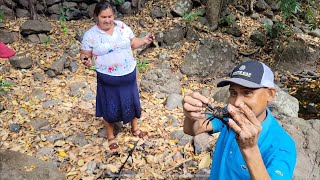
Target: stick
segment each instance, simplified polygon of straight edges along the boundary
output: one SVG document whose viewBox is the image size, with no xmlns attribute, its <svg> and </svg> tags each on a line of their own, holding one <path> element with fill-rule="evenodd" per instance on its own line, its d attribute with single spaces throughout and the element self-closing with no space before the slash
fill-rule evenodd
<svg viewBox="0 0 320 180">
<path fill-rule="evenodd" d="M 115 177 L 112 178 L 112 180 L 116 180 L 118 177 L 118 180 L 122 179 L 121 178 L 121 177 L 120 175 L 122 170 L 127 162 L 129 158 L 130 157 L 131 157 L 140 139 L 136 141 L 133 148 L 129 151 L 129 155 L 127 157 L 125 161 L 121 166 L 119 170 L 116 174 Z"/>
</svg>

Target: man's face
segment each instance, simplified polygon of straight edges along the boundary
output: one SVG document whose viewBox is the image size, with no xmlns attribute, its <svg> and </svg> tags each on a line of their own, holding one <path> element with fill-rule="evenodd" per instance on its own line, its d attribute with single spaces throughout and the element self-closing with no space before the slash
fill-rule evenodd
<svg viewBox="0 0 320 180">
<path fill-rule="evenodd" d="M 275 90 L 271 88 L 261 88 L 255 89 L 249 88 L 239 85 L 232 83 L 231 83 L 229 88 L 230 96 L 228 100 L 228 102 L 236 107 L 240 107 L 239 106 L 242 102 L 246 104 L 254 113 L 259 121 L 261 122 L 265 119 L 266 115 L 266 109 L 268 102 L 272 100 L 275 95 Z"/>
</svg>

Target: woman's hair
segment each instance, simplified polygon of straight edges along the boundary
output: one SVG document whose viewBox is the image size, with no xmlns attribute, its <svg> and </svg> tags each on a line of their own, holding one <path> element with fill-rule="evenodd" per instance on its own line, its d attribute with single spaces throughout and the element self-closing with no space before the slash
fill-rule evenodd
<svg viewBox="0 0 320 180">
<path fill-rule="evenodd" d="M 115 11 L 112 5 L 109 1 L 101 0 L 96 4 L 94 11 L 94 15 L 97 17 L 100 13 L 100 12 L 109 8 L 113 11 L 114 14 L 115 12 Z"/>
</svg>

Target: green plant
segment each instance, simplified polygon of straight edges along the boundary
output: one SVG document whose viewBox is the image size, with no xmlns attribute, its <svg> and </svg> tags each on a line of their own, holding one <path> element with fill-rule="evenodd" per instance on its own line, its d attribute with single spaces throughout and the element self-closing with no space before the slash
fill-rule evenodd
<svg viewBox="0 0 320 180">
<path fill-rule="evenodd" d="M 265 23 L 264 25 L 264 29 L 265 29 L 268 36 L 272 38 L 276 38 L 278 37 L 282 34 L 286 34 L 287 33 L 286 29 L 288 28 L 284 23 L 280 22 L 276 22 L 272 25 L 268 23 Z"/>
<path fill-rule="evenodd" d="M 113 0 L 113 4 L 116 6 L 119 6 L 125 3 L 125 0 Z"/>
<path fill-rule="evenodd" d="M 4 14 L 1 10 L 0 13 L 0 22 L 3 22 L 5 17 L 4 18 Z"/>
<path fill-rule="evenodd" d="M 224 16 L 219 19 L 219 25 L 225 26 L 229 26 L 230 27 L 234 25 L 235 21 L 235 17 L 232 15 L 227 15 L 229 16 Z"/>
<path fill-rule="evenodd" d="M 5 90 L 4 89 L 12 86 L 12 83 L 5 81 L 1 79 L 0 80 L 0 92 L 4 92 Z"/>
<path fill-rule="evenodd" d="M 66 17 L 67 12 L 68 14 L 69 8 L 62 7 L 60 10 L 60 15 L 59 20 L 61 27 L 62 25 L 62 30 L 65 35 L 67 35 L 68 31 L 68 29 L 66 25 L 67 18 Z"/>
<path fill-rule="evenodd" d="M 307 2 L 304 8 L 304 20 L 308 25 L 309 23 L 309 26 L 310 30 L 314 30 L 316 29 L 320 22 L 316 20 L 317 13 L 315 9 L 313 7 L 315 3 L 315 0 L 307 0 Z"/>
<path fill-rule="evenodd" d="M 285 18 L 289 18 L 293 16 L 296 16 L 294 15 L 301 11 L 301 4 L 296 0 L 280 0 L 280 4 L 279 2 L 281 12 Z"/>
<path fill-rule="evenodd" d="M 192 12 L 184 14 L 183 19 L 188 22 L 191 22 L 195 20 L 199 17 L 203 16 L 205 12 L 206 11 L 199 10 L 195 12 Z"/>
<path fill-rule="evenodd" d="M 43 43 L 47 45 L 51 43 L 52 41 L 52 40 L 48 35 Z"/>
<path fill-rule="evenodd" d="M 147 60 L 137 60 L 137 68 L 139 72 L 144 72 L 148 69 L 149 65 L 149 61 Z"/>
</svg>

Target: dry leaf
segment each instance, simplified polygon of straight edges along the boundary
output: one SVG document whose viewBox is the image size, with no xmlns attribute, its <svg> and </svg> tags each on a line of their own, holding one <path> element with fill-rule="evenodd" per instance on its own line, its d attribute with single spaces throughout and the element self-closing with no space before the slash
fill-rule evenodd
<svg viewBox="0 0 320 180">
<path fill-rule="evenodd" d="M 200 170 L 201 169 L 210 167 L 211 162 L 212 162 L 210 154 L 205 154 L 207 155 L 203 156 L 198 166 Z"/>
</svg>

